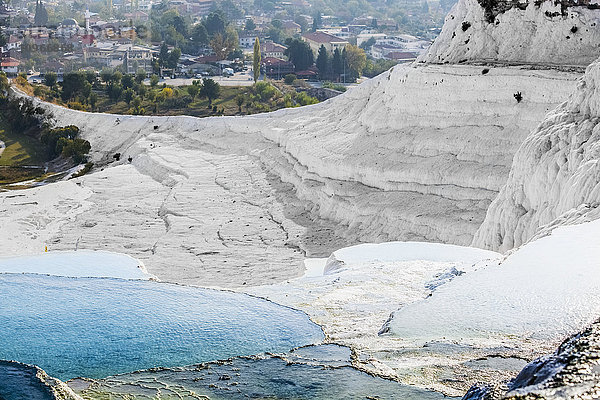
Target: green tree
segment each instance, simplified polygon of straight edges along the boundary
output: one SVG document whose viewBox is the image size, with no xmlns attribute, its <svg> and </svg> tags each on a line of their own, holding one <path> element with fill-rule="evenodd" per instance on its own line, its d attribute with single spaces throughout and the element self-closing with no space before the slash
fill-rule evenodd
<svg viewBox="0 0 600 400">
<path fill-rule="evenodd" d="M 208 78 L 203 79 L 202 87 L 200 91 L 200 95 L 207 98 L 210 106 L 212 106 L 212 101 L 218 98 L 220 94 L 220 86 L 217 82 L 212 79 Z"/>
<path fill-rule="evenodd" d="M 235 97 L 235 101 L 238 107 L 239 113 L 242 113 L 242 107 L 245 102 L 245 96 L 241 94 L 239 94 Z"/>
<path fill-rule="evenodd" d="M 159 58 L 159 64 L 161 67 L 165 67 L 168 62 L 169 56 L 169 52 L 168 45 L 164 42 L 163 42 L 160 50 L 158 60 Z"/>
<path fill-rule="evenodd" d="M 260 77 L 261 55 L 259 38 L 257 36 L 255 39 L 253 53 L 253 72 L 254 82 L 256 83 Z"/>
<path fill-rule="evenodd" d="M 150 78 L 150 84 L 152 88 L 156 87 L 159 82 L 159 78 L 156 74 L 152 74 Z"/>
<path fill-rule="evenodd" d="M 86 77 L 84 73 L 79 71 L 71 72 L 64 75 L 62 85 L 62 99 L 66 101 L 71 99 L 78 95 L 82 95 L 83 97 L 87 98 L 91 89 L 91 85 L 87 81 Z"/>
<path fill-rule="evenodd" d="M 192 85 L 188 86 L 187 89 L 188 94 L 193 98 L 191 99 L 195 99 L 198 94 L 200 90 L 200 84 L 199 86 L 200 81 L 194 80 L 192 83 Z"/>
<path fill-rule="evenodd" d="M 10 84 L 6 75 L 4 72 L 0 72 L 0 96 L 1 98 L 5 98 L 8 94 L 10 88 Z"/>
<path fill-rule="evenodd" d="M 251 32 L 255 30 L 256 29 L 256 25 L 252 19 L 251 18 L 247 18 L 245 24 L 244 31 L 249 32 Z"/>
<path fill-rule="evenodd" d="M 332 71 L 334 75 L 338 78 L 343 72 L 344 66 L 343 62 L 342 54 L 338 48 L 336 48 L 333 55 L 332 62 Z"/>
<path fill-rule="evenodd" d="M 135 94 L 134 90 L 131 88 L 125 89 L 122 95 L 124 101 L 128 104 L 130 104 Z"/>
<path fill-rule="evenodd" d="M 138 69 L 136 73 L 135 78 L 136 83 L 140 84 L 145 80 L 147 75 L 145 70 L 143 69 Z"/>
<path fill-rule="evenodd" d="M 46 26 L 48 23 L 48 13 L 46 9 L 41 0 L 36 0 L 36 7 L 34 19 L 34 25 L 37 26 Z"/>
<path fill-rule="evenodd" d="M 284 82 L 289 85 L 291 85 L 296 81 L 297 77 L 295 74 L 286 74 L 284 78 Z"/>
<path fill-rule="evenodd" d="M 205 27 L 209 36 L 211 37 L 216 34 L 219 33 L 223 34 L 225 31 L 225 22 L 222 16 L 218 13 L 213 12 L 207 16 L 204 22 Z"/>
<path fill-rule="evenodd" d="M 314 56 L 309 44 L 299 39 L 287 39 L 286 42 L 287 48 L 284 54 L 288 56 L 289 60 L 294 64 L 296 72 L 297 71 L 307 70 L 306 69 L 313 65 L 314 61 Z"/>
<path fill-rule="evenodd" d="M 66 158 L 71 157 L 76 163 L 80 163 L 85 161 L 87 155 L 91 149 L 90 143 L 86 140 L 80 138 L 76 138 L 71 140 L 63 138 L 60 138 L 58 144 L 62 148 L 61 155 Z"/>
<path fill-rule="evenodd" d="M 321 11 L 317 11 L 313 17 L 313 21 L 312 30 L 314 32 L 321 27 L 322 23 Z"/>
<path fill-rule="evenodd" d="M 106 68 L 101 70 L 100 75 L 101 80 L 106 84 L 107 84 L 111 81 L 112 77 L 112 72 L 110 69 L 106 69 Z"/>
<path fill-rule="evenodd" d="M 114 71 L 111 77 L 111 83 L 116 84 L 120 84 L 123 77 L 123 75 L 122 73 L 118 71 Z"/>
<path fill-rule="evenodd" d="M 92 92 L 89 96 L 88 98 L 88 102 L 91 107 L 92 110 L 94 110 L 97 104 L 98 99 L 98 95 L 96 93 Z"/>
<path fill-rule="evenodd" d="M 354 80 L 360 76 L 366 65 L 366 55 L 363 49 L 350 44 L 345 47 L 346 61 L 347 65 L 351 72 Z"/>
<path fill-rule="evenodd" d="M 181 50 L 178 48 L 174 48 L 169 54 L 167 66 L 168 68 L 175 69 L 177 66 L 179 59 L 181 55 Z"/>
<path fill-rule="evenodd" d="M 319 71 L 319 75 L 322 80 L 328 76 L 328 72 L 330 64 L 329 55 L 324 45 L 321 45 L 319 49 L 318 56 L 316 61 L 316 65 Z"/>
<path fill-rule="evenodd" d="M 44 84 L 52 89 L 54 88 L 57 82 L 57 74 L 54 72 L 47 72 L 44 77 Z"/>
<path fill-rule="evenodd" d="M 209 37 L 206 28 L 203 23 L 199 23 L 193 27 L 192 36 L 192 40 L 198 45 L 205 45 L 209 43 Z"/>
<path fill-rule="evenodd" d="M 135 80 L 133 75 L 129 74 L 126 74 L 122 76 L 121 80 L 121 84 L 125 90 L 133 87 Z"/>
</svg>

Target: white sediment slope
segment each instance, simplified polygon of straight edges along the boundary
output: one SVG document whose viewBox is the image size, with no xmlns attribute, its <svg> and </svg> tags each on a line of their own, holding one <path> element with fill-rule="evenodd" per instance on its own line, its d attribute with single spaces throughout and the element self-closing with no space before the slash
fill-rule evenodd
<svg viewBox="0 0 600 400">
<path fill-rule="evenodd" d="M 422 371 L 435 365 L 447 367 L 458 364 L 460 357 L 450 358 L 446 355 L 429 351 L 420 351 L 407 343 L 388 335 L 380 337 L 379 332 L 392 311 L 398 307 L 404 307 L 424 299 L 440 286 L 459 277 L 467 271 L 472 271 L 488 263 L 498 262 L 500 254 L 475 248 L 429 243 L 405 242 L 393 242 L 377 244 L 364 244 L 338 250 L 331 255 L 328 260 L 321 260 L 321 275 L 314 274 L 280 284 L 243 289 L 246 292 L 267 298 L 275 302 L 305 311 L 314 321 L 322 326 L 328 341 L 349 346 L 355 350 L 358 358 L 354 365 L 370 372 L 400 379 L 404 382 L 417 384 L 455 395 L 464 389 L 453 390 L 452 385 L 438 383 L 429 374 Z M 465 358 L 481 356 L 476 350 L 463 350 L 461 357 Z"/>
<path fill-rule="evenodd" d="M 597 267 L 600 256 L 600 244 L 597 239 L 600 234 L 600 220 L 558 228 L 550 235 L 528 243 L 510 255 L 498 265 L 491 265 L 466 274 L 439 288 L 430 298 L 397 311 L 388 325 L 392 334 L 399 337 L 421 341 L 448 340 L 463 343 L 488 342 L 489 347 L 505 345 L 511 342 L 559 341 L 583 328 L 600 316 L 600 272 Z"/>
<path fill-rule="evenodd" d="M 484 222 L 478 231 L 473 242 L 475 246 L 505 251 L 518 246 L 535 237 L 543 236 L 557 226 L 597 219 L 600 199 L 600 165 L 598 160 L 600 152 L 600 126 L 597 121 L 600 116 L 600 63 L 596 62 L 589 66 L 584 78 L 568 101 L 552 112 L 527 139 L 516 154 L 508 181 L 490 207 Z"/>
<path fill-rule="evenodd" d="M 52 185 L 39 188 L 37 204 L 24 205 L 11 192 L 0 193 L 0 203 L 6 211 L 0 214 L 0 222 L 19 226 L 17 239 L 3 230 L 0 253 L 6 255 L 41 249 L 41 237 L 51 250 L 81 248 L 100 249 L 125 253 L 143 261 L 151 273 L 164 280 L 207 285 L 234 286 L 275 282 L 302 274 L 302 260 L 305 256 L 328 256 L 333 250 L 352 243 L 397 240 L 433 241 L 469 245 L 490 203 L 505 182 L 514 153 L 532 128 L 574 88 L 578 73 L 494 67 L 485 75 L 479 66 L 400 66 L 334 99 L 319 105 L 255 116 L 199 119 L 190 117 L 142 117 L 84 113 L 51 106 L 58 124 L 74 124 L 82 128 L 82 135 L 92 143 L 92 159 L 102 170 L 69 182 L 70 202 L 56 200 L 64 194 Z M 54 213 L 49 226 L 35 222 L 36 215 Z M 54 211 L 58 206 L 73 209 L 72 215 Z M 524 99 L 519 104 L 512 95 L 520 91 Z M 120 162 L 113 161 L 115 153 L 122 153 Z"/>
</svg>

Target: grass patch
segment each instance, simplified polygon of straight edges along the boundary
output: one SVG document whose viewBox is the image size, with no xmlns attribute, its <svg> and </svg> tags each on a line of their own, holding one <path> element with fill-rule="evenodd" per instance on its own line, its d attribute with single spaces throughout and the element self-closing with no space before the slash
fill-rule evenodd
<svg viewBox="0 0 600 400">
<path fill-rule="evenodd" d="M 16 167 L 0 166 L 0 184 L 10 184 L 25 181 L 31 180 L 38 179 L 44 176 L 44 168 L 34 168 Z"/>
<path fill-rule="evenodd" d="M 46 148 L 38 139 L 14 131 L 9 127 L 7 123 L 0 118 L 0 140 L 3 141 L 6 147 L 0 155 L 0 166 L 5 167 L 37 166 L 41 166 L 47 161 L 48 156 Z"/>
</svg>

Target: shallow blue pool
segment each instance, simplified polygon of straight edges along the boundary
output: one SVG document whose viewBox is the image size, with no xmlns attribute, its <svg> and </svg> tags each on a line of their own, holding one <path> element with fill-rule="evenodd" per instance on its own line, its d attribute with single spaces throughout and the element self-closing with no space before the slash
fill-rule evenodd
<svg viewBox="0 0 600 400">
<path fill-rule="evenodd" d="M 64 380 L 79 376 L 95 378 L 159 366 L 179 366 L 242 355 L 249 355 L 264 352 L 283 352 L 295 347 L 320 342 L 324 334 L 305 314 L 267 301 L 240 294 L 146 281 L 130 281 L 114 279 L 50 277 L 40 275 L 2 274 L 0 278 L 0 358 L 38 365 L 51 375 Z"/>
</svg>

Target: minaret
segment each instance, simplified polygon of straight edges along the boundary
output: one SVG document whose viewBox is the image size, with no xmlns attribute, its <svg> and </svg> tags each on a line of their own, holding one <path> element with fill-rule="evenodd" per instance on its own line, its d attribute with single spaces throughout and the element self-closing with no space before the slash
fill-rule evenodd
<svg viewBox="0 0 600 400">
<path fill-rule="evenodd" d="M 89 34 L 90 32 L 90 20 L 91 14 L 89 10 L 89 8 L 87 8 L 85 14 L 85 28 L 86 32 L 84 33 Z"/>
</svg>

